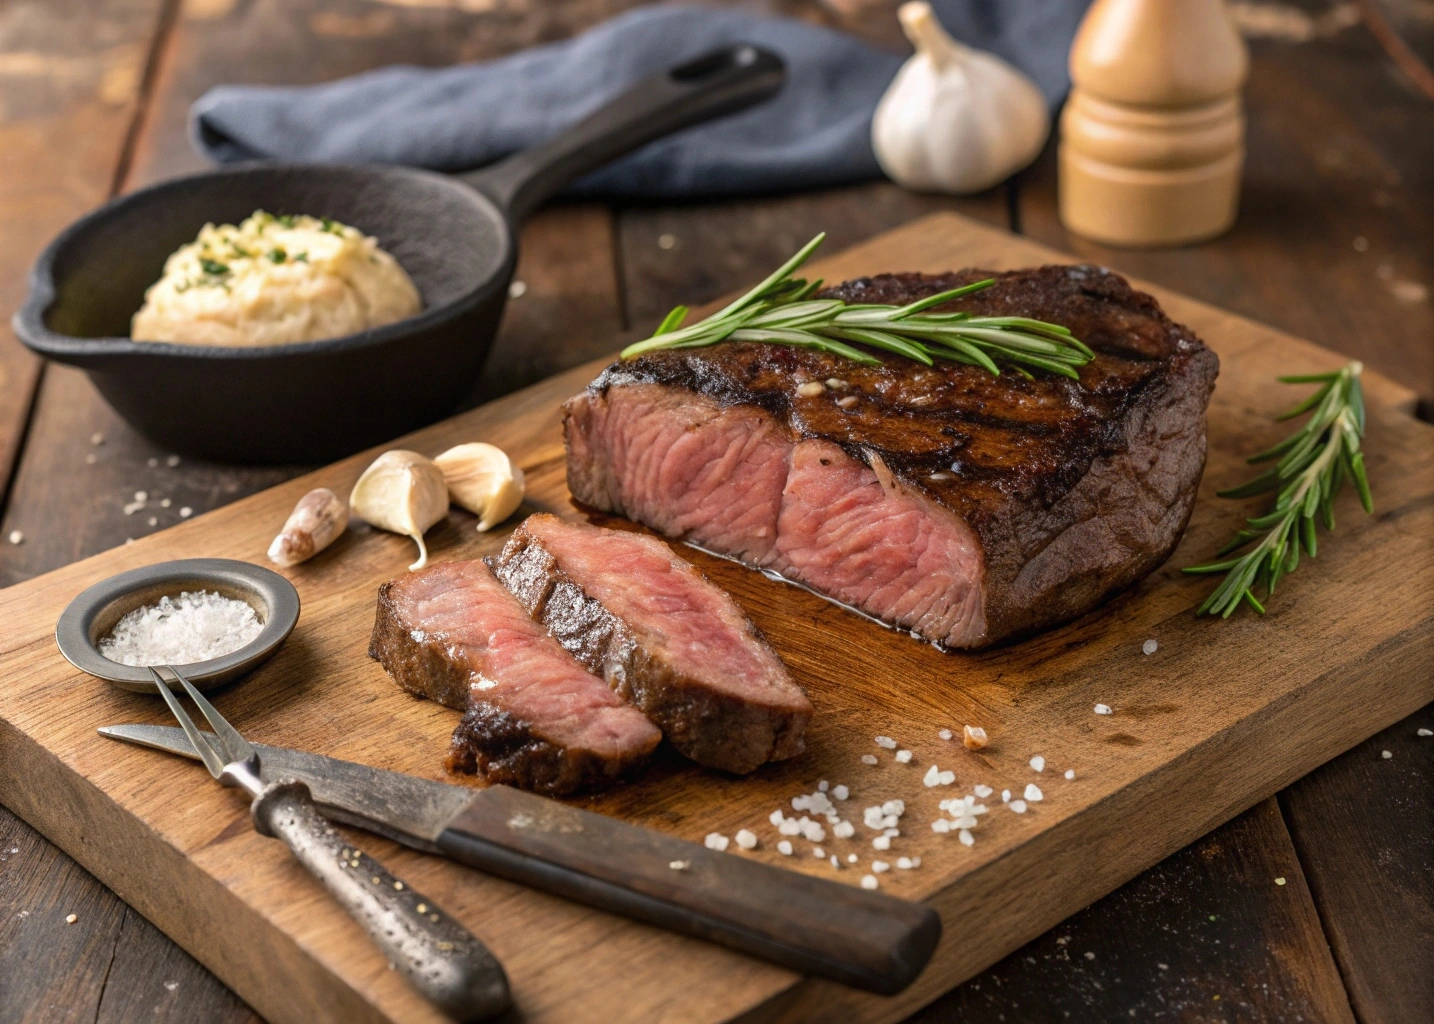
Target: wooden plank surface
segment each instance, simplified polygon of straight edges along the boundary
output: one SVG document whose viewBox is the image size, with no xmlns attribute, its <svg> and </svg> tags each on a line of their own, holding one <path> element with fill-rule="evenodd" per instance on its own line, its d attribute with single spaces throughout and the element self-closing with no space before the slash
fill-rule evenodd
<svg viewBox="0 0 1434 1024">
<path fill-rule="evenodd" d="M 1080 779 L 1026 818 L 1005 814 L 968 856 L 912 836 L 928 867 L 888 881 L 895 893 L 930 896 L 952 925 L 958 908 L 983 927 L 950 934 L 932 970 L 903 1000 L 876 1000 L 807 981 L 795 988 L 807 1015 L 815 1011 L 892 1020 L 1369 732 L 1429 699 L 1408 661 L 1428 654 L 1427 595 L 1417 591 L 1394 615 L 1364 617 L 1334 608 L 1332 581 L 1355 587 L 1357 558 L 1377 558 L 1392 523 L 1418 530 L 1430 514 L 1429 429 L 1376 406 L 1371 429 L 1372 472 L 1388 513 L 1371 523 L 1345 518 L 1346 533 L 1307 575 L 1296 574 L 1271 619 L 1196 624 L 1187 614 L 1202 592 L 1168 566 L 1102 614 L 1007 652 L 947 658 L 723 562 L 707 568 L 739 596 L 813 691 L 819 714 L 809 757 L 738 784 L 665 762 L 637 785 L 593 805 L 688 836 L 761 824 L 768 810 L 818 777 L 853 777 L 871 735 L 897 714 L 920 763 L 948 755 L 933 735 L 939 724 L 981 715 L 998 730 L 985 764 L 957 761 L 963 780 L 1024 783 L 1026 748 L 1038 743 L 1052 764 L 1078 764 Z M 41 825 L 277 1021 L 323 1006 L 362 1018 L 374 1005 L 419 1014 L 397 981 L 370 966 L 375 955 L 331 909 L 293 892 L 283 857 L 237 826 L 225 793 L 189 790 L 168 776 L 136 792 L 119 777 L 155 755 L 116 751 L 90 734 L 91 718 L 155 717 L 152 705 L 90 683 L 83 715 L 49 723 L 41 708 L 78 682 L 48 646 L 54 607 L 93 575 L 171 554 L 260 551 L 304 480 L 0 595 L 18 617 L 4 656 L 33 665 L 25 693 L 2 697 L 7 764 L 23 764 L 58 787 L 43 800 L 4 781 L 4 799 Z M 782 1017 L 790 976 L 721 951 L 666 937 L 654 948 L 644 930 L 467 875 L 458 886 L 450 866 L 402 853 L 396 863 L 492 942 L 529 1000 L 529 1016 L 610 1012 L 618 998 L 630 1018 L 701 1006 L 715 1018 L 760 1005 Z M 405 561 L 399 538 L 358 534 L 294 576 L 307 605 L 299 633 L 277 660 L 220 702 L 256 739 L 288 742 L 432 774 L 452 713 L 406 701 L 362 655 L 373 585 Z M 134 876 L 120 877 L 73 833 L 76 819 L 139 849 L 154 832 L 133 829 L 132 811 L 191 859 L 163 858 L 179 900 L 237 916 L 243 929 L 281 927 L 298 945 L 255 943 L 253 958 L 276 957 L 298 986 L 333 984 L 339 972 L 370 1001 L 356 1004 L 339 989 L 277 1007 L 252 981 L 259 963 L 220 962 L 184 915 L 152 905 Z M 1212 426 L 1211 490 L 1251 442 L 1279 431 L 1267 418 L 1289 399 L 1268 384 L 1276 364 L 1333 365 L 1337 358 L 1193 303 L 1167 298 L 1173 314 L 1202 330 L 1226 361 Z M 580 374 L 434 428 L 412 442 L 429 448 L 476 433 L 508 446 L 532 474 L 535 504 L 560 506 L 560 464 L 551 401 L 582 381 Z M 903 267 L 1028 263 L 1048 256 L 1015 239 L 950 218 L 925 223 L 829 262 L 833 277 Z M 1229 532 L 1239 510 L 1204 500 L 1176 564 Z M 1257 687 L 1238 670 L 1210 678 L 1202 648 L 1212 629 L 1233 665 L 1257 649 L 1270 665 Z M 912 703 L 889 674 L 951 673 L 956 662 L 961 685 Z M 457 516 L 432 538 L 439 558 L 488 550 L 498 541 L 466 535 Z M 684 989 L 670 992 L 640 966 L 659 949 L 684 963 Z M 513 919 L 519 909 L 557 941 L 514 949 Z M 602 954 L 628 964 L 620 994 L 589 964 L 599 934 Z M 880 649 L 862 693 L 831 675 L 833 662 L 859 666 Z M 381 742 L 351 705 L 369 700 L 390 723 Z M 1076 842 L 1093 823 L 1129 825 L 1117 841 Z M 1332 636 L 1339 641 L 1317 671 L 1297 653 Z M 1399 558 L 1415 572 L 1430 559 L 1428 543 L 1407 542 Z M 1197 679 L 1203 690 L 1187 705 L 1154 697 Z M 342 679 L 347 702 L 316 708 L 317 691 Z M 1117 718 L 1102 723 L 1081 710 L 1100 698 L 1117 707 Z M 323 471 L 340 489 L 360 468 L 356 463 Z M 1165 660 L 1138 655 L 1146 635 L 1160 636 Z M 59 755 L 45 754 L 21 736 L 47 735 Z M 1375 401 L 1399 400 L 1400 392 L 1370 383 Z M 855 785 L 910 785 L 899 773 Z M 63 821 L 46 812 L 58 799 L 72 804 Z M 509 924 L 503 935 L 484 927 L 496 913 Z M 181 813 L 172 802 L 179 786 L 193 803 Z M 832 647 L 814 658 L 813 636 Z M 232 857 L 256 866 L 234 874 Z M 1158 821 L 1145 820 L 1163 795 Z M 262 909 L 242 912 L 231 897 Z"/>
</svg>

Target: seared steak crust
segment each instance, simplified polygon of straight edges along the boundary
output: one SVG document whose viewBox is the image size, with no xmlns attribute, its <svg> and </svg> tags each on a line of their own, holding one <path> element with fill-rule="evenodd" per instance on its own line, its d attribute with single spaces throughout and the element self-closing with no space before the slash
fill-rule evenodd
<svg viewBox="0 0 1434 1024">
<path fill-rule="evenodd" d="M 701 764 L 741 775 L 767 762 L 793 756 L 804 751 L 804 731 L 813 709 L 801 689 L 791 682 L 774 650 L 735 603 L 656 538 L 565 522 L 541 513 L 522 523 L 490 566 L 518 601 L 576 659 L 655 723 L 679 752 Z M 612 609 L 588 590 L 606 584 L 607 592 L 647 588 L 654 601 L 621 601 L 623 595 L 611 594 Z"/>
<path fill-rule="evenodd" d="M 704 349 L 660 352 L 611 366 L 567 407 L 570 489 L 579 500 L 802 579 L 828 572 L 833 561 L 804 553 L 809 569 L 755 529 L 724 529 L 706 537 L 700 511 L 673 518 L 656 514 L 614 470 L 604 417 L 639 400 L 656 410 L 659 391 L 681 395 L 689 433 L 719 419 L 724 432 L 746 431 L 744 466 L 760 455 L 775 475 L 794 472 L 794 456 L 780 467 L 780 449 L 823 453 L 819 470 L 867 466 L 886 493 L 917 508 L 951 551 L 962 549 L 961 529 L 974 531 L 979 565 L 965 574 L 979 591 L 978 606 L 957 592 L 945 603 L 924 599 L 907 608 L 886 589 L 866 594 L 855 580 L 843 585 L 848 602 L 949 646 L 981 646 L 1075 617 L 1168 558 L 1187 522 L 1205 457 L 1205 412 L 1219 361 L 1190 330 L 1167 319 L 1151 296 L 1135 291 L 1118 275 L 1090 266 L 1050 266 L 1002 274 L 977 269 L 939 275 L 899 274 L 852 280 L 822 293 L 854 302 L 902 303 L 990 276 L 996 285 L 945 307 L 983 315 L 1023 315 L 1066 325 L 1098 354 L 1075 381 L 1037 371 L 1034 381 L 942 360 L 932 367 L 884 354 L 881 366 L 863 366 L 825 353 L 777 345 L 726 343 Z M 802 497 L 789 476 L 768 519 L 777 534 L 789 527 L 791 501 Z M 808 381 L 834 381 L 818 396 L 798 396 L 796 387 Z M 772 490 L 749 473 L 741 479 L 753 494 Z"/>
</svg>

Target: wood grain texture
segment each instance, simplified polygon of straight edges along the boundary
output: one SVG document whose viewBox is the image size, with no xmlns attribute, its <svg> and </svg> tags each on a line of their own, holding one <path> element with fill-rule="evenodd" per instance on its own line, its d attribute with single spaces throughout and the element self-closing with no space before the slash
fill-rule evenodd
<svg viewBox="0 0 1434 1024">
<path fill-rule="evenodd" d="M 1391 86 L 1388 60 L 1365 28 L 1356 27 L 1307 45 L 1254 39 L 1247 95 L 1248 149 L 1239 220 L 1229 234 L 1203 244 L 1163 250 L 1118 250 L 1067 233 L 1056 215 L 1054 144 L 1023 178 L 1020 190 L 1020 230 L 1031 237 L 1119 271 L 1178 288 L 1191 295 L 1361 359 L 1411 388 L 1427 403 L 1434 394 L 1434 248 L 1434 106 L 1411 89 Z"/>
<path fill-rule="evenodd" d="M 584 805 L 688 838 L 752 827 L 775 862 L 767 814 L 823 777 L 853 786 L 853 807 L 898 795 L 909 801 L 909 826 L 891 856 L 921 854 L 922 869 L 882 876 L 888 892 L 931 900 L 949 929 L 932 967 L 904 996 L 885 1000 L 794 977 L 723 950 L 612 919 L 368 838 L 357 840 L 463 919 L 505 962 L 528 1020 L 792 1018 L 896 1020 L 1283 785 L 1430 700 L 1431 609 L 1434 461 L 1429 428 L 1394 411 L 1408 392 L 1372 377 L 1369 458 L 1381 515 L 1359 520 L 1345 505 L 1340 537 L 1284 585 L 1269 617 L 1217 623 L 1190 617 L 1207 583 L 1179 576 L 1176 566 L 1209 554 L 1243 511 L 1211 495 L 1244 472 L 1238 458 L 1282 430 L 1269 420 L 1291 397 L 1269 383 L 1276 371 L 1337 366 L 1334 354 L 1174 295 L 1161 294 L 1172 316 L 1193 325 L 1221 355 L 1224 368 L 1212 408 L 1211 463 L 1191 528 L 1172 562 L 1099 613 L 1011 649 L 949 657 L 727 563 L 697 559 L 718 583 L 730 589 L 782 652 L 818 707 L 807 756 L 733 781 L 665 757 L 637 784 Z M 85 584 L 125 567 L 194 554 L 257 558 L 299 494 L 320 481 L 344 491 L 365 462 L 362 456 L 1 593 L 0 610 L 12 624 L 0 647 L 12 688 L 0 695 L 0 795 L 273 1019 L 431 1020 L 358 932 L 275 847 L 249 831 L 241 804 L 193 769 L 163 771 L 152 752 L 118 749 L 92 733 L 98 723 L 162 720 L 153 703 L 77 675 L 54 653 L 50 633 L 58 609 Z M 298 631 L 274 660 L 216 702 L 250 736 L 436 778 L 454 713 L 405 697 L 363 656 L 377 583 L 407 565 L 409 541 L 357 528 L 319 558 L 290 572 L 306 606 Z M 530 475 L 530 508 L 575 515 L 565 496 L 555 402 L 588 379 L 588 367 L 411 436 L 405 445 L 435 452 L 453 441 L 483 438 L 506 447 Z M 897 268 L 934 270 L 975 263 L 1009 267 L 1056 258 L 1041 248 L 951 215 L 927 219 L 826 261 L 818 270 L 833 278 Z M 918 777 L 933 760 L 956 769 L 962 789 L 978 781 L 1019 789 L 1033 777 L 1026 758 L 1044 753 L 1046 800 L 1025 817 L 995 808 L 969 851 L 925 828 L 940 794 L 921 790 Z M 470 517 L 456 512 L 429 537 L 436 558 L 467 557 L 496 550 L 504 536 L 473 534 Z M 944 744 L 935 730 L 969 720 L 988 726 L 995 740 L 980 756 Z M 917 754 L 914 765 L 860 765 L 878 731 L 896 736 Z M 239 938 L 240 956 L 216 949 L 212 927 L 222 920 Z M 783 862 L 800 871 L 830 871 L 810 856 Z M 1117 709 L 1109 720 L 1089 713 L 1097 700 Z M 1162 648 L 1147 659 L 1139 642 L 1153 635 Z M 1370 597 L 1344 601 L 1341 587 Z M 1052 776 L 1069 765 L 1077 781 Z M 1211 643 L 1227 662 L 1212 665 Z"/>
<path fill-rule="evenodd" d="M 1161 863 L 917 1014 L 908 1024 L 938 1024 L 1005 1019 L 1030 1024 L 1064 1021 L 1172 1021 L 1355 1024 L 1276 801 L 1268 799 Z M 1130 922 L 1126 929 L 1112 929 L 1111 921 Z"/>
<path fill-rule="evenodd" d="M 1390 1024 L 1434 1019 L 1434 736 L 1419 736 L 1419 728 L 1434 730 L 1434 705 L 1426 707 L 1292 785 L 1281 797 L 1325 929 L 1361 1024 Z"/>
</svg>

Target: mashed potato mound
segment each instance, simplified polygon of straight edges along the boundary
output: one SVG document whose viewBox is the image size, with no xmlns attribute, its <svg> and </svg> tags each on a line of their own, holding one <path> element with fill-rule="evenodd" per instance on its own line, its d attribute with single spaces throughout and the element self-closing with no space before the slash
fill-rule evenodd
<svg viewBox="0 0 1434 1024">
<path fill-rule="evenodd" d="M 252 347 L 325 340 L 392 323 L 420 312 L 422 301 L 411 279 L 393 257 L 357 229 L 330 220 L 304 216 L 274 216 L 260 210 L 237 226 L 206 224 L 194 242 L 183 246 L 167 259 L 162 278 L 147 290 L 144 305 L 132 319 L 131 339 L 198 345 Z"/>
</svg>

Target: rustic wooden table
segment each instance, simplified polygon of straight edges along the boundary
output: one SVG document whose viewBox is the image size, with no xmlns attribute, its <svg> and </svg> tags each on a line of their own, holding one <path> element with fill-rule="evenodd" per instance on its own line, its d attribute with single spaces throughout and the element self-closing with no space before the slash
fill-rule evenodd
<svg viewBox="0 0 1434 1024">
<path fill-rule="evenodd" d="M 1237 4 L 1253 37 L 1248 164 L 1241 221 L 1230 235 L 1206 245 L 1152 253 L 1108 250 L 1065 234 L 1055 214 L 1052 152 L 1012 183 L 968 200 L 920 197 L 883 183 L 798 195 L 672 206 L 562 205 L 541 213 L 525 231 L 518 275 L 527 290 L 512 302 L 482 388 L 492 397 L 612 350 L 625 333 L 650 327 L 675 302 L 700 303 L 755 279 L 820 229 L 835 249 L 936 209 L 952 209 L 1163 284 L 1358 357 L 1434 401 L 1434 113 L 1416 57 L 1434 35 L 1412 0 L 1368 0 L 1364 3 Z M 1170 858 L 916 1015 L 919 1022 L 1089 1020 L 1410 1022 L 1434 1019 L 1434 740 L 1416 734 L 1434 723 L 1433 705 L 1347 753 Z M 633 3 L 623 0 L 0 0 L 0 313 L 17 307 L 32 256 L 64 223 L 117 192 L 200 167 L 184 136 L 187 105 L 216 82 L 314 82 L 388 63 L 440 64 L 486 58 L 574 33 Z M 0 584 L 20 581 L 284 480 L 300 469 L 240 469 L 176 459 L 129 431 L 76 371 L 39 363 L 0 330 L 0 478 L 6 480 Z M 259 1019 L 213 976 L 26 824 L 0 807 L 0 1022 L 246 1021 Z M 746 4 L 849 29 L 897 48 L 891 0 L 771 0 Z M 1375 39 L 1392 27 L 1415 45 L 1392 61 Z M 140 489 L 152 499 L 141 514 L 122 510 Z"/>
</svg>

